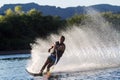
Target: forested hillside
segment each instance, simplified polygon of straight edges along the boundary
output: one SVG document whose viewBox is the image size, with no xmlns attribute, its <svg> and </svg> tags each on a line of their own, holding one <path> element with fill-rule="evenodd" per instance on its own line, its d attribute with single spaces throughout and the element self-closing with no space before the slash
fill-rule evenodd
<svg viewBox="0 0 120 80">
<path fill-rule="evenodd" d="M 66 19 L 62 19 L 61 17 L 57 16 L 49 16 L 51 15 L 46 16 L 42 14 L 43 13 L 35 9 L 32 9 L 26 12 L 23 11 L 21 6 L 17 6 L 13 8 L 15 9 L 13 10 L 9 8 L 5 11 L 5 15 L 0 15 L 0 51 L 18 50 L 22 50 L 31 49 L 30 47 L 30 43 L 34 43 L 36 38 L 44 38 L 44 39 L 52 33 L 53 33 L 57 34 L 58 30 L 66 29 L 68 27 L 73 25 L 77 25 L 81 24 L 82 25 L 83 20 L 87 19 L 89 16 L 85 14 L 77 14 L 71 17 Z M 113 26 L 116 30 L 120 31 L 120 14 L 114 14 L 111 12 L 104 12 L 106 13 L 101 13 L 101 14 L 109 23 L 115 25 Z"/>
</svg>

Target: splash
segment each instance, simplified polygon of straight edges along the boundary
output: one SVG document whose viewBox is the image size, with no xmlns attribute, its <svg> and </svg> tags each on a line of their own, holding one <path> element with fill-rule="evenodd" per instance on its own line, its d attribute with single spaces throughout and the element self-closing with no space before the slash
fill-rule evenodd
<svg viewBox="0 0 120 80">
<path fill-rule="evenodd" d="M 90 17 L 90 18 L 84 21 L 85 23 L 85 25 L 79 26 L 73 26 L 73 28 L 66 31 L 59 32 L 61 33 L 58 35 L 53 34 L 46 39 L 48 40 L 37 39 L 36 42 L 38 44 L 32 44 L 32 48 L 31 53 L 32 51 L 32 57 L 27 68 L 31 71 L 34 72 L 39 72 L 40 70 L 50 53 L 47 52 L 49 48 L 54 42 L 59 40 L 60 35 L 61 35 L 64 35 L 66 39 L 65 42 L 66 46 L 66 50 L 63 56 L 55 67 L 52 71 L 73 71 L 77 70 L 81 71 L 95 69 L 111 67 L 116 67 L 120 65 L 120 50 L 120 44 L 119 46 L 120 40 L 120 35 L 116 30 L 111 27 L 113 26 L 109 24 L 99 13 L 99 12 L 92 9 L 87 9 L 87 12 Z"/>
</svg>

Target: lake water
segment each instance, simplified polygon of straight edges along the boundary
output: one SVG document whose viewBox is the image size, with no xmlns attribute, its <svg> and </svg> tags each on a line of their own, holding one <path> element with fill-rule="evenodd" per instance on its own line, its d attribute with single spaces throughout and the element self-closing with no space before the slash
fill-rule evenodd
<svg viewBox="0 0 120 80">
<path fill-rule="evenodd" d="M 40 78 L 38 77 L 35 78 L 27 73 L 25 70 L 27 64 L 29 59 L 30 59 L 30 54 L 24 54 L 20 55 L 12 55 L 0 56 L 0 80 L 40 80 Z M 117 68 L 105 69 L 99 70 L 80 72 L 64 73 L 59 73 L 59 80 L 120 80 L 120 69 L 118 66 Z M 53 80 L 55 80 L 54 78 Z"/>
<path fill-rule="evenodd" d="M 30 76 L 27 74 L 25 70 L 28 59 L 29 61 L 30 55 L 31 54 L 27 54 L 23 55 L 25 54 L 20 55 L 16 54 L 18 55 L 10 55 L 0 56 L 0 80 L 30 80 Z"/>
</svg>

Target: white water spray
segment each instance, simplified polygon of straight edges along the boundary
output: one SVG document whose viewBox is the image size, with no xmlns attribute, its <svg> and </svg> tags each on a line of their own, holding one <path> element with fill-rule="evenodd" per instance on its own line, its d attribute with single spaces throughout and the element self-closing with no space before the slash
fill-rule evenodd
<svg viewBox="0 0 120 80">
<path fill-rule="evenodd" d="M 120 34 L 114 29 L 112 27 L 104 18 L 102 18 L 100 14 L 92 9 L 88 10 L 87 11 L 91 18 L 90 17 L 91 21 L 87 20 L 85 20 L 85 23 L 87 24 L 77 27 L 79 26 L 73 26 L 73 28 L 66 31 L 61 32 L 60 34 L 65 36 L 66 40 L 65 41 L 66 46 L 66 50 L 62 57 L 56 66 L 55 65 L 54 71 L 75 71 L 73 70 L 81 71 L 94 69 L 110 67 L 115 67 L 120 65 L 120 44 Z M 27 68 L 32 72 L 39 72 L 40 70 L 47 58 L 50 54 L 47 52 L 49 48 L 54 42 L 59 40 L 60 35 L 56 35 L 52 34 L 47 40 L 37 39 L 36 42 L 38 44 L 33 44 L 31 53 L 32 57 Z"/>
</svg>

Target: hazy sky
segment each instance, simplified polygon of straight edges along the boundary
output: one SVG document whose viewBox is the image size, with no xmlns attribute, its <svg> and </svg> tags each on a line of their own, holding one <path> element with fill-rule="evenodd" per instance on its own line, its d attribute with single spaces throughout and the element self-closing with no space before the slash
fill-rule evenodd
<svg viewBox="0 0 120 80">
<path fill-rule="evenodd" d="M 98 4 L 109 4 L 116 5 L 120 6 L 120 0 L 0 0 L 0 7 L 5 4 L 9 4 L 20 3 L 27 3 L 34 2 L 39 4 L 40 5 L 47 5 L 56 6 L 59 7 L 57 6 L 64 8 L 65 7 L 80 6 L 86 6 Z"/>
</svg>

